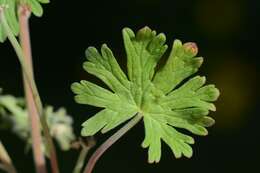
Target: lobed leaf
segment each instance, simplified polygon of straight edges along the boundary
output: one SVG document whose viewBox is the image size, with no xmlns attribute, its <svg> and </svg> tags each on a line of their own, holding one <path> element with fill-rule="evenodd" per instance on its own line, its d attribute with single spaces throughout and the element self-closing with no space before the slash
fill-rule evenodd
<svg viewBox="0 0 260 173">
<path fill-rule="evenodd" d="M 122 123 L 126 121 L 135 116 L 137 110 L 129 108 L 121 111 L 114 111 L 109 109 L 105 109 L 101 111 L 94 116 L 89 119 L 82 124 L 83 128 L 81 132 L 82 135 L 85 136 L 89 136 L 93 135 L 102 129 L 102 133 L 105 133 L 121 124 Z"/>
<path fill-rule="evenodd" d="M 111 105 L 111 101 L 115 102 L 119 101 L 116 95 L 113 93 L 109 91 L 90 82 L 86 81 L 81 81 L 80 83 L 76 83 L 72 84 L 71 88 L 74 93 L 78 94 L 75 98 L 76 101 L 81 104 L 86 104 L 99 107 L 107 107 L 110 103 Z"/>
<path fill-rule="evenodd" d="M 104 133 L 112 129 L 133 117 L 137 113 L 142 115 L 145 128 L 145 138 L 142 144 L 143 148 L 148 148 L 148 163 L 159 162 L 161 155 L 161 142 L 164 141 L 171 149 L 177 159 L 182 156 L 191 157 L 193 152 L 190 144 L 195 143 L 193 138 L 178 131 L 179 128 L 184 129 L 194 134 L 204 136 L 208 134 L 206 127 L 212 126 L 215 121 L 208 116 L 209 111 L 215 111 L 216 109 L 213 103 L 219 96 L 219 90 L 213 85 L 205 85 L 206 80 L 205 77 L 196 76 L 188 80 L 188 78 L 195 73 L 202 64 L 203 58 L 197 57 L 198 49 L 195 43 L 188 43 L 182 44 L 180 40 L 175 40 L 171 52 L 167 61 L 162 68 L 155 72 L 155 68 L 158 62 L 165 52 L 167 48 L 165 44 L 166 38 L 164 34 L 157 34 L 148 27 L 144 27 L 135 34 L 130 28 L 124 28 L 122 32 L 127 56 L 127 69 L 128 75 L 126 76 L 118 64 L 111 50 L 104 44 L 101 48 L 101 54 L 94 47 L 89 47 L 86 52 L 87 61 L 82 65 L 86 71 L 102 80 L 108 86 L 111 91 L 98 86 L 90 82 L 84 81 L 72 84 L 72 91 L 76 94 L 75 99 L 77 103 L 91 105 L 104 108 L 102 110 L 82 124 L 82 136 L 88 136 L 93 135 L 100 131 Z"/>
<path fill-rule="evenodd" d="M 193 57 L 196 56 L 196 50 L 194 53 L 190 52 L 190 47 L 186 45 L 182 45 L 182 42 L 179 40 L 175 40 L 169 57 L 164 67 L 157 72 L 154 78 L 153 82 L 156 87 L 161 90 L 166 94 L 173 90 L 178 84 L 191 75 L 198 71 L 198 69 L 201 65 L 203 61 L 203 57 Z M 195 46 L 197 45 L 192 45 Z"/>
<path fill-rule="evenodd" d="M 131 29 L 127 28 L 123 29 L 123 35 L 125 47 L 127 55 L 127 59 L 128 75 L 130 80 L 140 86 L 143 82 L 148 81 L 152 78 L 154 73 L 154 69 L 157 63 L 162 56 L 165 52 L 168 46 L 166 45 L 165 44 L 166 38 L 164 34 L 162 34 L 156 35 L 156 31 L 152 31 L 149 27 L 144 27 L 143 29 L 139 30 L 136 35 L 134 33 Z"/>
</svg>

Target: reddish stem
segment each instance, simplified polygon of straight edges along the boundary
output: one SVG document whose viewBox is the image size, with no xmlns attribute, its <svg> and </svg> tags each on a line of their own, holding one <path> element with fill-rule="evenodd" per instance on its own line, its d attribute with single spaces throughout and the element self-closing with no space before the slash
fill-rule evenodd
<svg viewBox="0 0 260 173">
<path fill-rule="evenodd" d="M 47 173 L 47 171 L 45 161 L 44 154 L 41 147 L 42 145 L 41 128 L 39 119 L 39 115 L 35 105 L 34 98 L 28 83 L 26 79 L 25 74 L 23 74 L 23 80 L 26 99 L 31 128 L 32 145 L 35 164 L 36 169 L 37 173 Z M 33 72 L 32 59 L 31 50 L 30 39 L 28 21 L 30 14 L 30 12 L 21 6 L 19 10 L 19 14 L 20 34 L 20 41 L 25 57 L 24 61 L 25 61 L 30 69 L 28 69 L 32 78 L 33 78 Z"/>
<path fill-rule="evenodd" d="M 43 130 L 47 143 L 48 151 L 50 151 L 50 157 L 52 172 L 55 173 L 59 173 L 57 158 L 55 148 L 52 139 L 48 130 L 47 122 L 42 115 L 40 115 L 39 109 L 37 109 L 36 101 L 31 88 L 24 73 L 24 84 L 29 115 L 31 123 L 32 135 L 33 146 L 34 156 L 36 167 L 37 173 L 45 173 L 47 172 L 45 163 L 44 154 L 41 149 L 42 143 L 41 134 L 40 119 L 41 121 Z M 27 5 L 20 4 L 18 13 L 20 28 L 20 43 L 23 50 L 24 56 L 24 61 L 30 69 L 27 69 L 31 78 L 33 79 L 33 70 L 31 50 L 30 36 L 29 25 L 30 10 Z"/>
<path fill-rule="evenodd" d="M 138 113 L 136 116 L 127 123 L 120 129 L 114 134 L 105 141 L 94 153 L 89 160 L 85 168 L 84 173 L 92 173 L 92 171 L 97 161 L 107 149 L 111 146 L 118 140 L 127 132 L 133 127 L 142 119 L 142 115 Z"/>
</svg>

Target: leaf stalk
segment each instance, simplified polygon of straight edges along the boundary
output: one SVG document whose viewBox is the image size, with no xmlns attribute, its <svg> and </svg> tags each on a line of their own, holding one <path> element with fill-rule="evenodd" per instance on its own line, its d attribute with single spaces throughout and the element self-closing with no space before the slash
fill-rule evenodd
<svg viewBox="0 0 260 173">
<path fill-rule="evenodd" d="M 98 160 L 106 150 L 110 147 L 132 128 L 142 119 L 142 115 L 140 113 L 136 113 L 138 114 L 132 119 L 128 122 L 120 129 L 114 134 L 105 141 L 93 154 L 90 158 L 84 170 L 84 173 L 92 173 L 92 171 L 95 165 Z"/>
</svg>

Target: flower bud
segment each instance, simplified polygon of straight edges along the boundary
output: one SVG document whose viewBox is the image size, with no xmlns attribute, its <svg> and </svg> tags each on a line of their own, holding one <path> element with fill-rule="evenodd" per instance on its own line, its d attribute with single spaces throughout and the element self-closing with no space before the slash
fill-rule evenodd
<svg viewBox="0 0 260 173">
<path fill-rule="evenodd" d="M 192 56 L 196 56 L 198 52 L 198 48 L 196 44 L 197 43 L 192 42 L 188 42 L 184 44 L 183 43 L 183 47 L 185 51 L 186 52 L 192 55 Z"/>
</svg>

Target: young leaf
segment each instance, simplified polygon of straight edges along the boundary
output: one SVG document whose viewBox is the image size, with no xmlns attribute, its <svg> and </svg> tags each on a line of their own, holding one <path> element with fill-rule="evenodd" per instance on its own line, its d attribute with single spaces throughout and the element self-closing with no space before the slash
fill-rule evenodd
<svg viewBox="0 0 260 173">
<path fill-rule="evenodd" d="M 46 4 L 50 2 L 49 0 L 17 0 L 20 1 L 21 4 L 25 4 L 28 5 L 32 12 L 35 16 L 40 17 L 43 15 L 43 7 L 42 9 L 41 3 L 44 4 Z"/>
<path fill-rule="evenodd" d="M 17 17 L 16 12 L 16 0 L 0 0 L 0 6 L 1 10 L 5 15 L 7 22 L 11 29 L 14 35 L 17 36 L 19 32 L 19 26 Z M 0 42 L 4 42 L 6 40 L 7 36 L 5 32 L 1 23 L 1 18 L 0 20 Z"/>
<path fill-rule="evenodd" d="M 88 136 L 93 135 L 100 131 L 104 133 L 116 127 L 126 121 L 132 118 L 138 113 L 142 115 L 145 128 L 145 138 L 142 144 L 143 148 L 148 148 L 148 163 L 159 162 L 161 155 L 161 141 L 164 141 L 172 150 L 176 158 L 183 156 L 192 157 L 192 149 L 189 145 L 195 143 L 193 138 L 178 131 L 179 128 L 184 129 L 198 135 L 207 135 L 207 129 L 205 128 L 214 124 L 214 120 L 207 116 L 210 110 L 215 111 L 215 106 L 211 102 L 215 101 L 219 95 L 218 89 L 213 85 L 205 85 L 205 77 L 196 76 L 188 80 L 186 79 L 196 72 L 203 62 L 203 57 L 196 57 L 198 49 L 195 43 L 188 43 L 182 44 L 180 40 L 175 40 L 170 54 L 168 60 L 162 68 L 155 72 L 156 65 L 167 49 L 165 34 L 157 34 L 148 27 L 144 27 L 135 34 L 131 29 L 127 28 L 123 29 L 123 36 L 127 57 L 127 64 L 128 76 L 126 76 L 118 64 L 111 50 L 105 44 L 101 48 L 101 52 L 98 52 L 94 47 L 89 47 L 86 52 L 87 61 L 82 65 L 86 71 L 102 80 L 111 90 L 105 89 L 88 81 L 82 81 L 79 83 L 73 83 L 71 87 L 73 92 L 76 94 L 75 98 L 76 102 L 103 108 L 102 110 L 82 124 L 82 136 Z M 182 84 L 183 80 L 188 81 Z"/>
<path fill-rule="evenodd" d="M 17 16 L 18 16 L 17 11 L 18 5 L 20 4 L 24 4 L 28 5 L 32 12 L 35 16 L 40 17 L 43 15 L 43 9 L 41 5 L 41 3 L 44 4 L 49 3 L 49 0 L 0 0 L 0 8 L 2 12 L 4 12 L 7 22 L 10 27 L 12 31 L 15 36 L 18 36 L 19 32 L 19 26 Z M 2 43 L 6 40 L 7 36 L 1 23 L 1 18 L 0 20 L 0 42 L 2 42 Z"/>
</svg>

